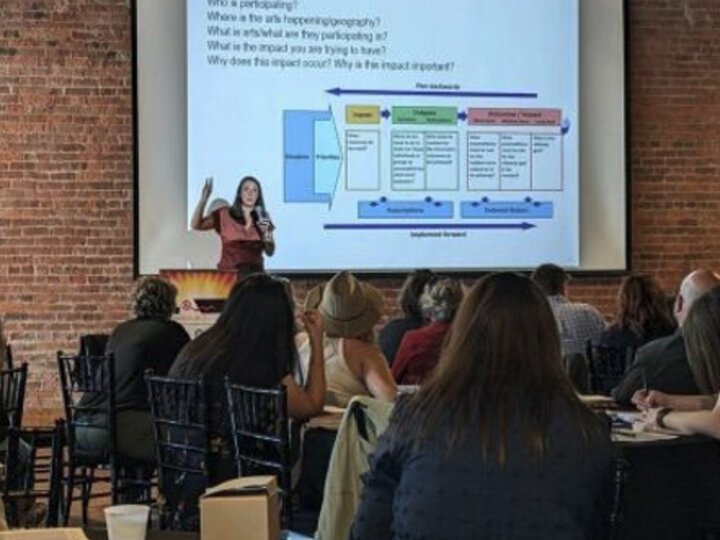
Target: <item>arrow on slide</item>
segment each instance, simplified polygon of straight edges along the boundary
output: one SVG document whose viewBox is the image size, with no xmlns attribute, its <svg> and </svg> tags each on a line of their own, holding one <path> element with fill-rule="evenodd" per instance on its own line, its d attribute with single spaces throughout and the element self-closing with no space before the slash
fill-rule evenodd
<svg viewBox="0 0 720 540">
<path fill-rule="evenodd" d="M 403 96 L 423 96 L 446 97 L 472 97 L 495 98 L 529 98 L 534 99 L 538 97 L 538 93 L 522 92 L 471 92 L 433 91 L 407 90 L 371 89 L 345 89 L 337 87 L 325 91 L 336 96 L 345 95 L 380 95 Z"/>
<path fill-rule="evenodd" d="M 457 116 L 459 120 L 464 121 L 467 119 L 467 113 L 464 111 L 460 111 Z"/>
<path fill-rule="evenodd" d="M 425 223 L 403 224 L 392 223 L 386 224 L 367 223 L 337 224 L 324 224 L 323 228 L 327 230 L 366 230 L 370 229 L 375 230 L 401 230 L 424 229 L 432 229 L 436 230 L 449 229 L 513 229 L 528 230 L 536 227 L 536 225 L 525 222 L 520 223 L 511 223 L 505 224 L 499 223 L 495 224 L 481 223 L 463 224 L 453 223 L 449 224 Z"/>
<path fill-rule="evenodd" d="M 390 118 L 391 114 L 391 112 L 387 109 L 383 109 L 381 113 L 381 116 L 385 119 L 386 119 Z"/>
</svg>

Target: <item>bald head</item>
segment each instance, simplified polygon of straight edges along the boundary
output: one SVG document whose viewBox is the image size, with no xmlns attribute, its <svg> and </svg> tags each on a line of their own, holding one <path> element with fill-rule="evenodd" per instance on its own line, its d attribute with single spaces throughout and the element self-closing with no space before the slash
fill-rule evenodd
<svg viewBox="0 0 720 540">
<path fill-rule="evenodd" d="M 674 309 L 674 315 L 679 325 L 682 326 L 693 302 L 704 293 L 720 285 L 720 280 L 716 274 L 706 269 L 699 269 L 692 272 L 685 277 L 681 283 L 680 290 L 676 298 Z"/>
</svg>

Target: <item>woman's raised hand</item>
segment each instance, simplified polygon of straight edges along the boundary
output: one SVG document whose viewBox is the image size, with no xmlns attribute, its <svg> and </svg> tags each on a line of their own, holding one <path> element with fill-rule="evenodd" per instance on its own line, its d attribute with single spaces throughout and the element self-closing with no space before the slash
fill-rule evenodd
<svg viewBox="0 0 720 540">
<path fill-rule="evenodd" d="M 306 310 L 300 316 L 300 318 L 310 339 L 311 343 L 322 344 L 324 329 L 324 320 L 322 315 L 318 311 L 312 310 Z"/>
<path fill-rule="evenodd" d="M 212 192 L 213 181 L 213 177 L 207 177 L 203 186 L 202 191 L 202 196 L 203 200 L 207 201 L 209 198 Z"/>
</svg>

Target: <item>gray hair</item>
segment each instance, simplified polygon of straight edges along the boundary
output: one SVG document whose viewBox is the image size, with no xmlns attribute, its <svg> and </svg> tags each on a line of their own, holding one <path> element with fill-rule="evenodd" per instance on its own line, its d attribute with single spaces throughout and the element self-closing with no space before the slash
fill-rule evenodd
<svg viewBox="0 0 720 540">
<path fill-rule="evenodd" d="M 420 298 L 420 305 L 424 316 L 433 320 L 444 322 L 451 322 L 463 298 L 462 286 L 458 280 L 450 278 L 442 278 L 427 286 Z"/>
</svg>

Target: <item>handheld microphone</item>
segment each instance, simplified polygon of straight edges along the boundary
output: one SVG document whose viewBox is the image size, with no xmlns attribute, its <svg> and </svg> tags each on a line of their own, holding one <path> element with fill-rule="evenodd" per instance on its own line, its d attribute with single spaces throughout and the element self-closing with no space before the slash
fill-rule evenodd
<svg viewBox="0 0 720 540">
<path fill-rule="evenodd" d="M 259 220 L 261 220 L 266 219 L 267 215 L 263 206 L 259 204 L 255 206 L 255 211 Z"/>
</svg>

